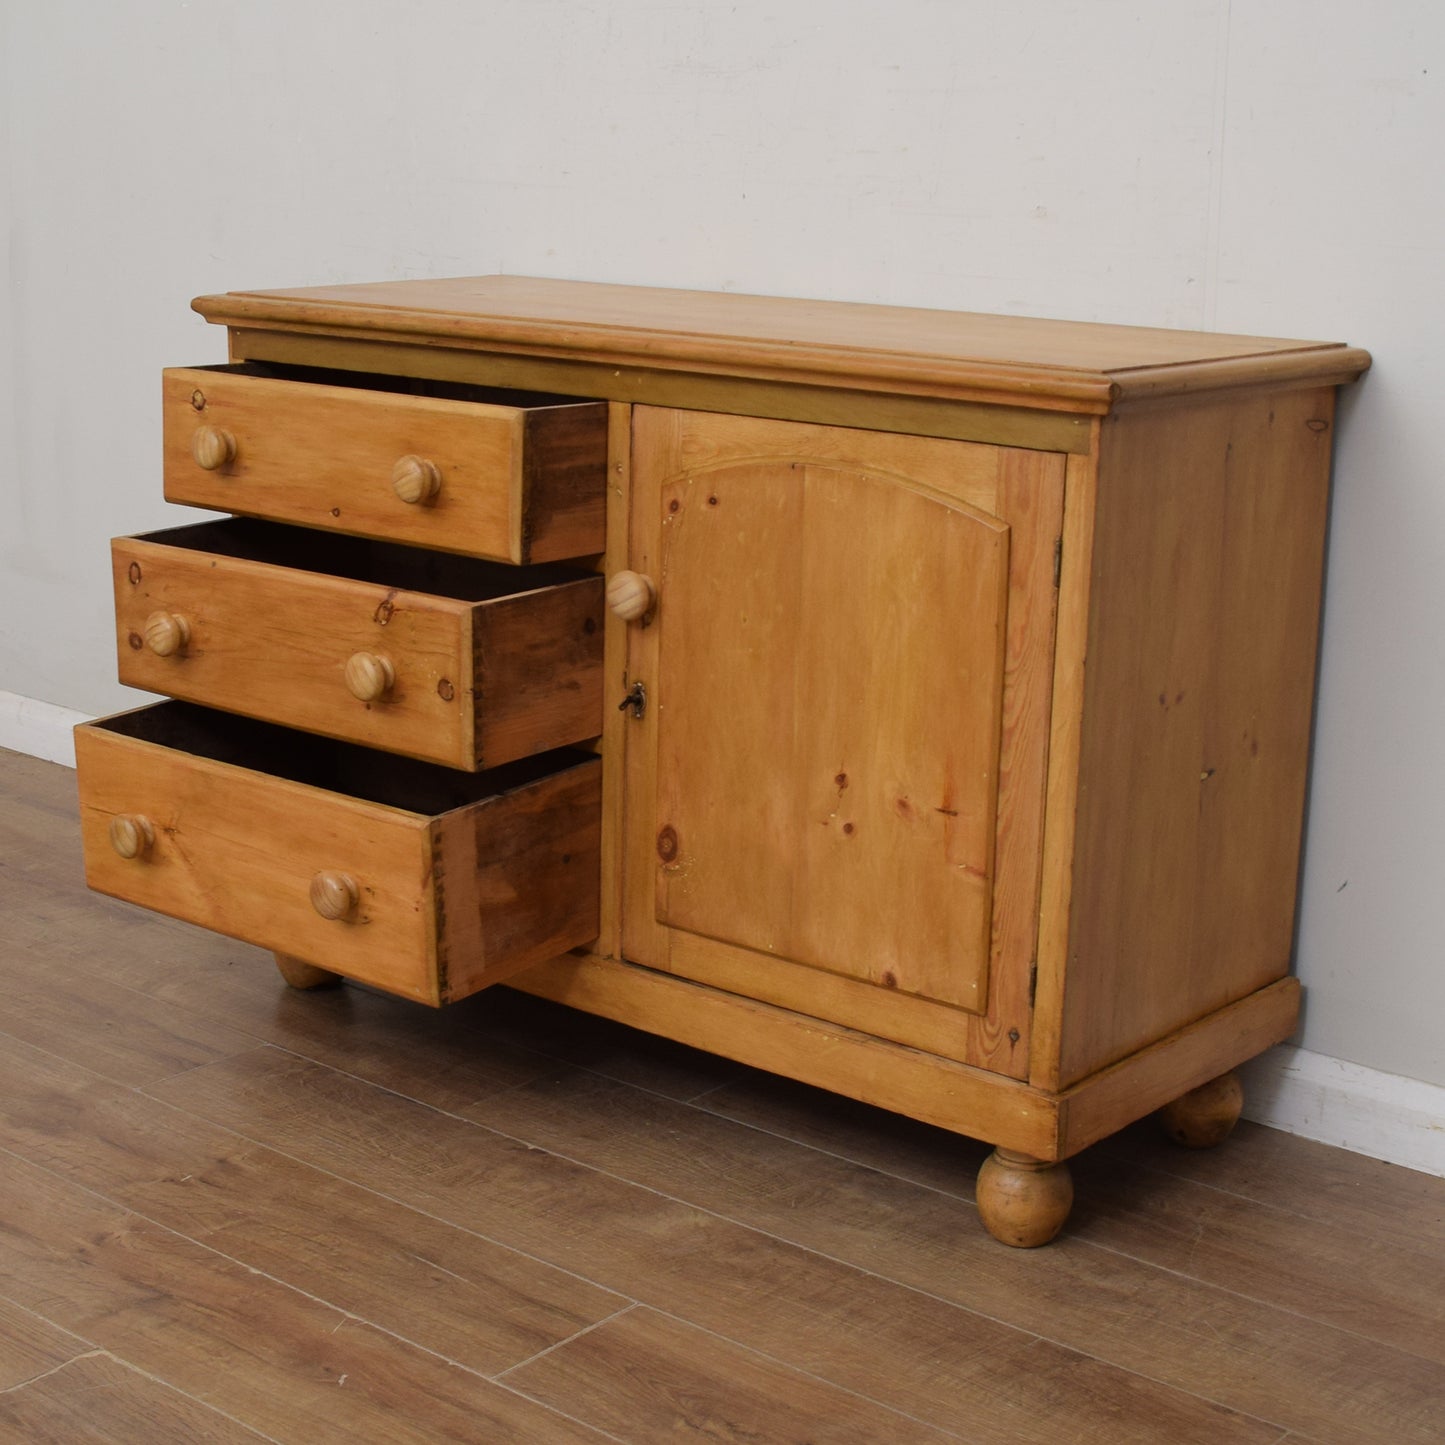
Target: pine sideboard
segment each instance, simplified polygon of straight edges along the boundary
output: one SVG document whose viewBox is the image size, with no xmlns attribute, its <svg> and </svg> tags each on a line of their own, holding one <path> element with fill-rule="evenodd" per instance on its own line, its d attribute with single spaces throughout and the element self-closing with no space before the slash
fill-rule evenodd
<svg viewBox="0 0 1445 1445">
<path fill-rule="evenodd" d="M 345 977 L 437 1006 L 501 982 L 993 1143 L 977 1189 L 982 1222 L 1007 1244 L 1044 1244 L 1070 1210 L 1069 1156 L 1152 1111 L 1187 1144 L 1222 1140 L 1242 1106 L 1233 1068 L 1293 1032 L 1300 998 L 1291 963 L 1337 389 L 1369 365 L 1366 352 L 1336 344 L 502 277 L 226 293 L 193 303 L 230 337 L 227 363 L 167 371 L 163 387 L 165 496 L 228 515 L 112 544 L 120 678 L 174 700 L 80 727 L 77 738 L 86 870 L 94 888 L 262 945 L 297 988 Z"/>
</svg>

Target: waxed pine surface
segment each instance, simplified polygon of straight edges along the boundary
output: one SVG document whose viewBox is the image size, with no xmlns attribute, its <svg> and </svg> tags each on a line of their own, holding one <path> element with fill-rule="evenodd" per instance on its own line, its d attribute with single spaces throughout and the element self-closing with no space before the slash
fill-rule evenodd
<svg viewBox="0 0 1445 1445">
<path fill-rule="evenodd" d="M 1008 1251 L 985 1236 L 970 1201 L 983 1146 L 503 989 L 437 1012 L 352 987 L 301 995 L 285 989 L 268 954 L 86 892 L 81 875 L 73 773 L 0 752 L 0 1441 L 499 1441 L 1058 1442 L 1435 1442 L 1445 1433 L 1445 1182 L 1244 1123 L 1221 1151 L 1178 1153 L 1142 1124 L 1076 1160 L 1077 1206 L 1062 1238 L 1040 1252 Z"/>
</svg>

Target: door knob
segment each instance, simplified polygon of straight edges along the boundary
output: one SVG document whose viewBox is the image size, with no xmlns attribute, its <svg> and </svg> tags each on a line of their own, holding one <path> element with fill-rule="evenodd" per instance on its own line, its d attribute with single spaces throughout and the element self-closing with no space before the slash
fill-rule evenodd
<svg viewBox="0 0 1445 1445">
<path fill-rule="evenodd" d="M 636 621 L 647 616 L 655 609 L 657 597 L 656 585 L 646 575 L 624 569 L 616 573 L 609 579 L 606 590 L 606 601 L 613 614 L 626 622 Z"/>
</svg>

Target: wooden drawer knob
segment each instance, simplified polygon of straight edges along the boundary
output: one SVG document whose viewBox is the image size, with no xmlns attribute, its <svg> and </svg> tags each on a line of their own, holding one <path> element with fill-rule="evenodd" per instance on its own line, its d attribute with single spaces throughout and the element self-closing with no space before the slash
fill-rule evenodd
<svg viewBox="0 0 1445 1445">
<path fill-rule="evenodd" d="M 193 437 L 192 454 L 195 461 L 201 468 L 209 471 L 216 470 L 234 461 L 237 452 L 236 439 L 231 432 L 223 428 L 207 425 L 198 428 Z"/>
<path fill-rule="evenodd" d="M 399 458 L 392 468 L 392 486 L 397 496 L 404 502 L 410 504 L 419 504 L 429 501 L 437 495 L 441 487 L 442 478 L 440 468 L 433 462 L 412 453 Z"/>
<path fill-rule="evenodd" d="M 353 654 L 348 660 L 345 667 L 345 679 L 347 687 L 356 698 L 364 702 L 374 702 L 383 698 L 394 686 L 395 676 L 393 664 L 385 655 L 363 651 Z"/>
<path fill-rule="evenodd" d="M 114 850 L 122 859 L 139 859 L 148 852 L 154 843 L 154 829 L 150 820 L 142 814 L 122 814 L 114 817 L 109 824 L 109 840 Z"/>
<path fill-rule="evenodd" d="M 646 616 L 654 609 L 656 602 L 656 587 L 650 578 L 640 573 L 625 570 L 615 573 L 609 580 L 606 590 L 607 603 L 613 614 L 627 622 L 636 621 Z"/>
<path fill-rule="evenodd" d="M 147 618 L 144 629 L 145 640 L 148 647 L 158 656 L 169 657 L 181 652 L 190 642 L 190 628 L 188 620 L 182 615 L 157 610 Z"/>
<path fill-rule="evenodd" d="M 351 876 L 340 871 L 324 870 L 315 875 L 311 881 L 309 893 L 311 903 L 317 913 L 328 920 L 343 921 L 351 917 L 356 910 L 359 894 L 357 884 Z"/>
</svg>

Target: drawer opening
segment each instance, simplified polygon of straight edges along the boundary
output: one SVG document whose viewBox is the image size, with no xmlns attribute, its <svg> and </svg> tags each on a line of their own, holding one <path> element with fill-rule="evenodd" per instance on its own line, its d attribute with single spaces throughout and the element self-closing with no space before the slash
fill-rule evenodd
<svg viewBox="0 0 1445 1445">
<path fill-rule="evenodd" d="M 245 362 L 188 368 L 192 370 L 259 379 L 291 381 L 312 384 L 534 410 L 583 404 L 596 405 L 596 399 L 467 383 L 276 363 Z"/>
<path fill-rule="evenodd" d="M 483 602 L 586 579 L 596 574 L 577 567 L 555 564 L 515 565 L 438 552 L 403 545 L 248 518 L 229 518 L 147 533 L 137 540 L 200 552 L 339 577 L 384 587 L 450 597 L 467 602 Z"/>
<path fill-rule="evenodd" d="M 576 749 L 555 749 L 474 774 L 297 732 L 279 726 L 178 701 L 168 701 L 94 722 L 97 729 L 415 814 L 439 815 L 520 789 L 550 775 L 595 762 L 595 755 Z"/>
</svg>

